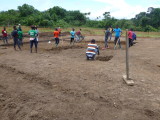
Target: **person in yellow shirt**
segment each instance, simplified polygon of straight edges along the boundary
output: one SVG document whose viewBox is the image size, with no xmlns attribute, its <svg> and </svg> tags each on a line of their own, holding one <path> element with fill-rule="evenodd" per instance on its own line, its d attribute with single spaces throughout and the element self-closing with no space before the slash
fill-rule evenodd
<svg viewBox="0 0 160 120">
<path fill-rule="evenodd" d="M 111 25 L 109 28 L 110 34 L 109 39 L 110 37 L 109 41 L 111 41 L 112 37 L 113 29 Z"/>
</svg>

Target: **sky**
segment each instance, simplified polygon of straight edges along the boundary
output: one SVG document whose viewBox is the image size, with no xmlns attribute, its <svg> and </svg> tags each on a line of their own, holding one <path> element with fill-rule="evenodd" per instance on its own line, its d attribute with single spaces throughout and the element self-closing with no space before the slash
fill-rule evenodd
<svg viewBox="0 0 160 120">
<path fill-rule="evenodd" d="M 42 11 L 46 10 L 55 6 L 58 6 L 63 8 L 67 10 L 78 10 L 83 13 L 86 13 L 91 12 L 91 13 L 88 17 L 91 19 L 95 19 L 100 16 L 100 18 L 103 18 L 103 13 L 106 12 L 110 12 L 110 15 L 118 19 L 127 19 L 134 18 L 136 14 L 138 14 L 141 12 L 147 12 L 147 10 L 149 7 L 160 8 L 160 0 L 0 0 L 1 5 L 0 10 L 1 11 L 5 11 L 11 9 L 17 9 L 18 6 L 21 6 L 26 3 L 27 4 L 32 5 L 32 6 L 40 11 Z"/>
</svg>

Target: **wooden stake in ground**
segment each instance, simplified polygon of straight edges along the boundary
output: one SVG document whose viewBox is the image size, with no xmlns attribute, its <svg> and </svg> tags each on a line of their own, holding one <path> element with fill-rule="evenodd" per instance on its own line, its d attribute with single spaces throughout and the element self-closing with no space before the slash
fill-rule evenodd
<svg viewBox="0 0 160 120">
<path fill-rule="evenodd" d="M 64 41 L 63 42 L 62 32 L 61 35 L 62 45 L 63 47 L 63 43 Z"/>
<path fill-rule="evenodd" d="M 126 83 L 128 85 L 134 85 L 134 81 L 129 77 L 129 55 L 128 57 L 129 53 L 128 49 L 129 47 L 128 34 L 128 28 L 126 31 L 126 75 L 123 75 L 123 79 Z"/>
</svg>

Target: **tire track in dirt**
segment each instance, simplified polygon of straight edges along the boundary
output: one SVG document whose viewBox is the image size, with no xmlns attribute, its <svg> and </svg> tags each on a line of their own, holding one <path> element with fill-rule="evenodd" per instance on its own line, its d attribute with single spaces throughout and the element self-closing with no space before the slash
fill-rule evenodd
<svg viewBox="0 0 160 120">
<path fill-rule="evenodd" d="M 48 79 L 39 77 L 38 78 L 36 74 L 32 74 L 26 73 L 22 71 L 19 71 L 12 67 L 5 65 L 0 65 L 0 68 L 6 69 L 11 72 L 14 73 L 18 74 L 19 75 L 23 76 L 23 79 L 27 80 L 31 82 L 37 83 L 46 88 L 52 88 L 52 84 L 51 83 Z"/>
<path fill-rule="evenodd" d="M 39 104 L 35 102 L 37 101 L 38 102 L 32 95 L 28 95 L 27 93 L 23 92 L 17 93 L 16 97 L 11 94 L 13 93 L 4 92 L 6 88 L 4 86 L 0 86 L 0 90 L 1 92 L 2 88 L 4 89 L 2 94 L 2 99 L 0 99 L 2 101 L 0 105 L 1 107 L 0 111 L 3 111 L 8 114 L 7 115 L 9 119 L 16 120 L 18 116 L 18 118 L 23 119 L 28 117 L 28 113 L 24 112 L 24 111 L 29 108 L 26 108 L 28 105 L 33 109 L 36 104 Z M 67 89 L 60 86 L 58 82 L 57 85 L 54 90 L 61 92 L 63 94 L 68 97 L 72 97 L 76 99 L 81 99 L 82 97 L 86 97 L 85 98 L 95 102 L 102 106 L 106 104 L 108 107 L 112 107 L 113 106 L 111 101 L 104 98 L 103 97 L 94 95 L 94 93 L 88 92 L 82 92 L 80 91 Z M 0 65 L 0 68 L 7 70 L 9 73 L 7 74 L 16 74 L 16 76 L 21 76 L 25 78 L 25 80 L 27 80 L 32 83 L 37 83 L 41 85 L 49 90 L 50 90 L 54 87 L 47 87 L 51 85 L 49 83 L 49 85 L 45 83 L 45 84 L 41 81 L 40 83 L 38 80 L 44 80 L 43 78 L 39 78 L 34 76 L 34 75 L 27 74 L 21 71 L 19 71 L 12 67 L 10 67 L 6 65 Z M 38 111 L 37 113 L 29 115 L 31 117 L 29 117 L 30 119 L 35 118 L 43 119 L 43 116 L 45 116 L 44 114 L 42 117 Z M 61 99 L 56 98 L 58 99 L 57 100 L 62 102 L 63 103 L 67 102 L 61 98 Z M 95 108 L 95 112 L 96 114 L 96 110 Z M 47 104 L 47 101 L 46 103 L 43 104 Z M 36 80 L 34 80 L 35 78 Z M 94 112 L 93 113 L 94 115 Z"/>
<path fill-rule="evenodd" d="M 23 78 L 23 79 L 28 81 L 32 83 L 37 83 L 42 86 L 46 88 L 44 89 L 50 90 L 54 90 L 55 92 L 55 90 L 62 93 L 62 94 L 66 95 L 70 97 L 80 98 L 84 97 L 92 101 L 96 101 L 94 102 L 101 104 L 105 104 L 105 103 L 111 107 L 115 106 L 115 105 L 112 99 L 103 97 L 102 95 L 100 96 L 99 94 L 90 92 L 83 91 L 79 91 L 75 89 L 75 90 L 62 87 L 59 82 L 54 82 L 53 84 L 48 80 L 45 78 L 39 77 L 38 78 L 36 74 L 23 73 L 25 72 L 17 70 L 15 68 L 5 65 L 0 65 L 0 68 L 6 69 L 7 71 L 17 74 L 19 76 L 20 74 Z M 22 101 L 26 101 L 26 98 L 28 99 L 30 99 L 24 96 L 28 96 L 26 95 L 24 95 L 24 93 L 20 95 L 22 100 Z M 118 105 L 118 109 L 121 109 L 120 105 L 119 107 Z M 62 100 L 63 102 L 65 101 L 63 100 Z"/>
</svg>

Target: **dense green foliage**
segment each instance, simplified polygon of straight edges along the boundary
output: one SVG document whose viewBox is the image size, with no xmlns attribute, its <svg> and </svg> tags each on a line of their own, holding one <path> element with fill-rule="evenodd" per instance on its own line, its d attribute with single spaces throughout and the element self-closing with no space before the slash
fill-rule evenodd
<svg viewBox="0 0 160 120">
<path fill-rule="evenodd" d="M 25 4 L 21 6 L 18 6 L 18 10 L 14 10 L 2 11 L 0 13 L 0 24 L 3 25 L 15 25 L 20 23 L 20 24 L 28 26 L 33 25 L 43 26 L 48 27 L 55 27 L 60 26 L 62 27 L 77 26 L 93 27 L 98 28 L 104 28 L 111 25 L 115 27 L 117 24 L 120 28 L 125 29 L 134 28 L 135 30 L 142 31 L 156 31 L 160 30 L 160 8 L 153 8 L 148 12 L 142 12 L 136 15 L 135 18 L 129 19 L 117 19 L 113 17 L 111 17 L 110 12 L 105 12 L 103 15 L 103 19 L 98 17 L 97 18 L 96 20 L 92 20 L 87 17 L 91 13 L 82 13 L 79 11 L 68 11 L 60 7 L 56 6 L 45 11 L 39 11 L 32 6 Z"/>
</svg>

